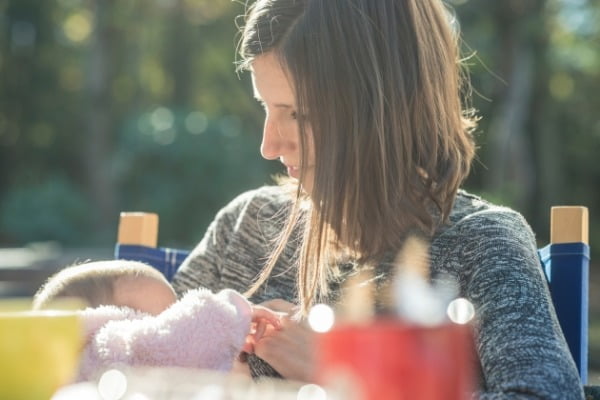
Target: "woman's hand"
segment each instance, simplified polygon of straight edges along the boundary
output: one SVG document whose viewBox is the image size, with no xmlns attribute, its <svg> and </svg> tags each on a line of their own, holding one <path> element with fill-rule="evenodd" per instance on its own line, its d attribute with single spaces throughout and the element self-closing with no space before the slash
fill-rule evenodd
<svg viewBox="0 0 600 400">
<path fill-rule="evenodd" d="M 274 299 L 261 304 L 263 306 L 280 313 L 286 313 L 281 318 L 280 328 L 276 329 L 270 325 L 264 327 L 264 332 L 258 332 L 259 326 L 256 331 L 261 334 L 254 344 L 254 353 L 269 364 L 285 378 L 307 382 L 312 380 L 314 354 L 313 356 L 314 333 L 305 323 L 293 320 L 292 316 L 296 310 L 295 305 L 280 299 Z"/>
<path fill-rule="evenodd" d="M 262 337 L 269 326 L 273 329 L 277 330 L 281 328 L 281 319 L 286 313 L 277 312 L 260 305 L 252 305 L 251 326 L 250 332 L 247 336 L 244 344 L 242 348 L 242 352 L 253 353 L 254 351 L 254 344 Z"/>
<path fill-rule="evenodd" d="M 247 353 L 254 353 L 254 346 L 265 333 L 268 327 L 274 330 L 277 330 L 281 328 L 281 318 L 283 317 L 284 313 L 277 312 L 260 305 L 252 305 L 251 324 L 250 332 L 246 337 L 240 353 L 234 361 L 231 372 L 249 377 L 251 376 L 250 370 L 247 361 Z"/>
</svg>

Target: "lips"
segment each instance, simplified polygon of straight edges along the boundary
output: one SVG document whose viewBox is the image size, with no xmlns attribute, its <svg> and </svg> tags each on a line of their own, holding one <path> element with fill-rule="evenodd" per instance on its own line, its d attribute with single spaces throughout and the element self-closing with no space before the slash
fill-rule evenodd
<svg viewBox="0 0 600 400">
<path fill-rule="evenodd" d="M 286 165 L 288 175 L 294 178 L 298 179 L 300 175 L 300 171 L 299 167 L 297 167 Z"/>
</svg>

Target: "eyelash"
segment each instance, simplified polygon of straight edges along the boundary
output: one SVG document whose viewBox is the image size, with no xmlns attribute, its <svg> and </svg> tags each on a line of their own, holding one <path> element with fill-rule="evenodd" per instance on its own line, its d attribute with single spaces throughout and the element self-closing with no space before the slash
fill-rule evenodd
<svg viewBox="0 0 600 400">
<path fill-rule="evenodd" d="M 298 118 L 298 114 L 296 111 L 292 111 L 290 115 L 291 118 L 295 120 L 299 119 Z M 263 108 L 265 112 L 268 112 L 268 108 L 265 102 L 258 100 L 258 101 Z"/>
</svg>

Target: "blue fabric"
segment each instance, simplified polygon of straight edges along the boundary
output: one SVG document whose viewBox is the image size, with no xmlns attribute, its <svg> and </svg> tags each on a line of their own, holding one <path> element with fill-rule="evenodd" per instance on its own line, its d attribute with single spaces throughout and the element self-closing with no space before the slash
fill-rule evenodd
<svg viewBox="0 0 600 400">
<path fill-rule="evenodd" d="M 588 366 L 588 320 L 589 298 L 589 246 L 583 243 L 566 243 L 562 244 L 551 244 L 539 250 L 540 259 L 548 282 L 551 295 L 557 315 L 571 353 L 579 371 L 582 382 L 587 384 Z"/>
<path fill-rule="evenodd" d="M 154 248 L 136 245 L 129 245 L 117 244 L 115 247 L 115 258 L 120 259 L 144 262 L 154 267 L 162 272 L 169 282 L 171 281 L 178 267 L 188 255 L 189 251 L 167 248 Z"/>
</svg>

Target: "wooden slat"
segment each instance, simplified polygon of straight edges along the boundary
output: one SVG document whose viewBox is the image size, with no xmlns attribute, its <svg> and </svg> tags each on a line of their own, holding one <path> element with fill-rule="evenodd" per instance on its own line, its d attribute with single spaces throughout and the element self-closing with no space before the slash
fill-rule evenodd
<svg viewBox="0 0 600 400">
<path fill-rule="evenodd" d="M 561 243 L 572 243 L 581 242 L 589 244 L 589 219 L 587 207 L 579 206 L 556 206 L 551 208 L 551 235 L 550 240 L 552 244 Z"/>
<path fill-rule="evenodd" d="M 141 245 L 149 247 L 157 247 L 158 231 L 158 215 L 154 213 L 138 212 L 121 212 L 119 225 L 117 242 L 120 244 L 133 245 Z"/>
</svg>

